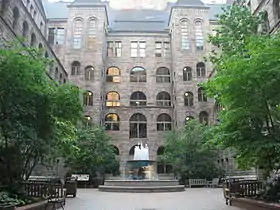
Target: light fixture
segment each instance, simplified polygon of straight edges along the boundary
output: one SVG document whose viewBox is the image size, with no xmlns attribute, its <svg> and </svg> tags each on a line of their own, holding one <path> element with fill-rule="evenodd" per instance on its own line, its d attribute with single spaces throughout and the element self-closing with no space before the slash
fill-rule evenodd
<svg viewBox="0 0 280 210">
<path fill-rule="evenodd" d="M 92 92 L 88 92 L 88 95 L 91 96 L 92 96 Z"/>
<path fill-rule="evenodd" d="M 187 91 L 185 94 L 186 98 L 188 95 Z"/>
<path fill-rule="evenodd" d="M 186 121 L 189 121 L 190 118 L 188 117 L 186 117 Z"/>
<path fill-rule="evenodd" d="M 138 101 L 136 101 L 136 104 L 139 105 L 141 103 Z"/>
<path fill-rule="evenodd" d="M 91 120 L 91 117 L 89 116 L 84 117 L 87 119 L 85 120 L 89 120 L 87 121 Z"/>
<path fill-rule="evenodd" d="M 223 107 L 222 110 L 225 111 L 227 109 Z"/>
</svg>

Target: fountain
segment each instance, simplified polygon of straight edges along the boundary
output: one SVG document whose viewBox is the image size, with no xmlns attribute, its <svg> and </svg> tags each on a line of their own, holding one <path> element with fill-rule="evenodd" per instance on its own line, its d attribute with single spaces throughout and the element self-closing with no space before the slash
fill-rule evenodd
<svg viewBox="0 0 280 210">
<path fill-rule="evenodd" d="M 157 174 L 157 162 L 149 159 L 149 149 L 147 143 L 144 147 L 142 143 L 138 143 L 134 148 L 134 156 L 133 160 L 129 160 L 126 165 L 125 172 L 125 179 L 121 180 L 105 180 L 104 185 L 99 186 L 99 191 L 114 192 L 145 192 L 143 193 L 152 192 L 176 192 L 185 190 L 185 185 L 179 185 L 178 180 L 159 180 Z"/>
</svg>

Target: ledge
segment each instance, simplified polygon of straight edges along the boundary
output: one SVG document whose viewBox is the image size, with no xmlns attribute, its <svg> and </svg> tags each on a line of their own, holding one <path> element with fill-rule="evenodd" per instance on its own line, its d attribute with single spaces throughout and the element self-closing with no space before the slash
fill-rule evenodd
<svg viewBox="0 0 280 210">
<path fill-rule="evenodd" d="M 16 207 L 16 210 L 44 210 L 47 204 L 47 201 L 40 201 L 42 202 L 34 203 L 32 204 L 19 207 Z"/>
<path fill-rule="evenodd" d="M 178 192 L 185 191 L 185 187 L 184 185 L 170 186 L 149 186 L 151 187 L 145 186 L 141 186 L 143 187 L 137 186 L 130 187 L 128 186 L 106 186 L 102 185 L 104 186 L 99 186 L 99 191 L 108 192 L 119 192 L 138 193 L 143 193 L 162 192 Z"/>
<path fill-rule="evenodd" d="M 232 206 L 235 206 L 241 208 L 245 210 L 280 210 L 280 203 L 266 203 L 262 201 L 252 199 L 242 198 L 232 198 L 231 202 Z"/>
</svg>

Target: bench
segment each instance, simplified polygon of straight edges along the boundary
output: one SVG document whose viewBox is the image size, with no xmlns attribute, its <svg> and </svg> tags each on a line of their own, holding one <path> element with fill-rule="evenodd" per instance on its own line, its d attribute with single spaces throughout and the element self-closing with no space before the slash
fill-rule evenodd
<svg viewBox="0 0 280 210">
<path fill-rule="evenodd" d="M 219 178 L 213 178 L 211 182 L 210 180 L 208 183 L 208 187 L 213 188 L 218 188 L 219 186 Z"/>
<path fill-rule="evenodd" d="M 189 189 L 190 188 L 193 186 L 207 186 L 208 184 L 206 179 L 189 179 L 188 182 Z"/>
</svg>

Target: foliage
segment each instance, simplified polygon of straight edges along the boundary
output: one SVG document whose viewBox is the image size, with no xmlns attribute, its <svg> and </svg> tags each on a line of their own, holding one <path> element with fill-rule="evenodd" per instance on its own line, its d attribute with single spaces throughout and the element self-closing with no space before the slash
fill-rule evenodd
<svg viewBox="0 0 280 210">
<path fill-rule="evenodd" d="M 8 45 L 4 48 L 0 49 L 0 149 L 0 169 L 2 172 L 0 182 L 5 185 L 16 183 L 24 178 L 29 176 L 37 163 L 42 162 L 49 157 L 60 153 L 66 148 L 71 149 L 71 145 L 75 139 L 75 126 L 82 112 L 82 107 L 79 96 L 79 90 L 71 85 L 58 85 L 48 77 L 45 71 L 49 61 L 43 58 L 36 50 L 13 43 Z"/>
<path fill-rule="evenodd" d="M 165 142 L 165 150 L 164 155 L 166 160 L 174 165 L 175 171 L 177 173 L 182 177 L 189 178 L 202 178 L 211 179 L 218 176 L 222 174 L 220 170 L 216 165 L 217 155 L 217 150 L 207 143 L 209 134 L 211 130 L 208 126 L 202 124 L 194 120 L 190 120 L 187 124 L 184 129 L 170 132 L 166 137 Z"/>
<path fill-rule="evenodd" d="M 92 124 L 88 125 L 79 127 L 77 131 L 77 140 L 75 145 L 76 149 L 74 153 L 71 154 L 66 157 L 66 162 L 67 166 L 71 168 L 71 173 L 85 174 L 83 173 L 89 174 L 93 177 L 96 177 L 96 172 L 103 173 L 107 172 L 108 170 L 111 172 L 110 170 L 118 165 L 114 152 L 114 147 L 112 146 L 110 137 L 108 136 L 103 128 Z"/>
<path fill-rule="evenodd" d="M 262 166 L 267 174 L 274 168 L 274 164 L 279 162 L 279 153 L 280 149 L 279 138 L 279 110 L 280 96 L 279 92 L 280 84 L 280 52 L 279 48 L 280 40 L 280 35 L 273 36 L 257 34 L 257 27 L 262 21 L 262 15 L 254 17 L 249 10 L 242 6 L 234 6 L 218 18 L 221 26 L 218 30 L 217 35 L 210 37 L 210 42 L 221 49 L 220 55 L 216 54 L 212 54 L 211 60 L 215 66 L 216 72 L 215 76 L 205 84 L 209 96 L 214 97 L 226 110 L 222 111 L 219 116 L 220 122 L 216 130 L 215 140 L 222 146 L 235 149 L 238 155 L 239 166 L 243 168 L 248 168 L 254 166 Z"/>
</svg>

